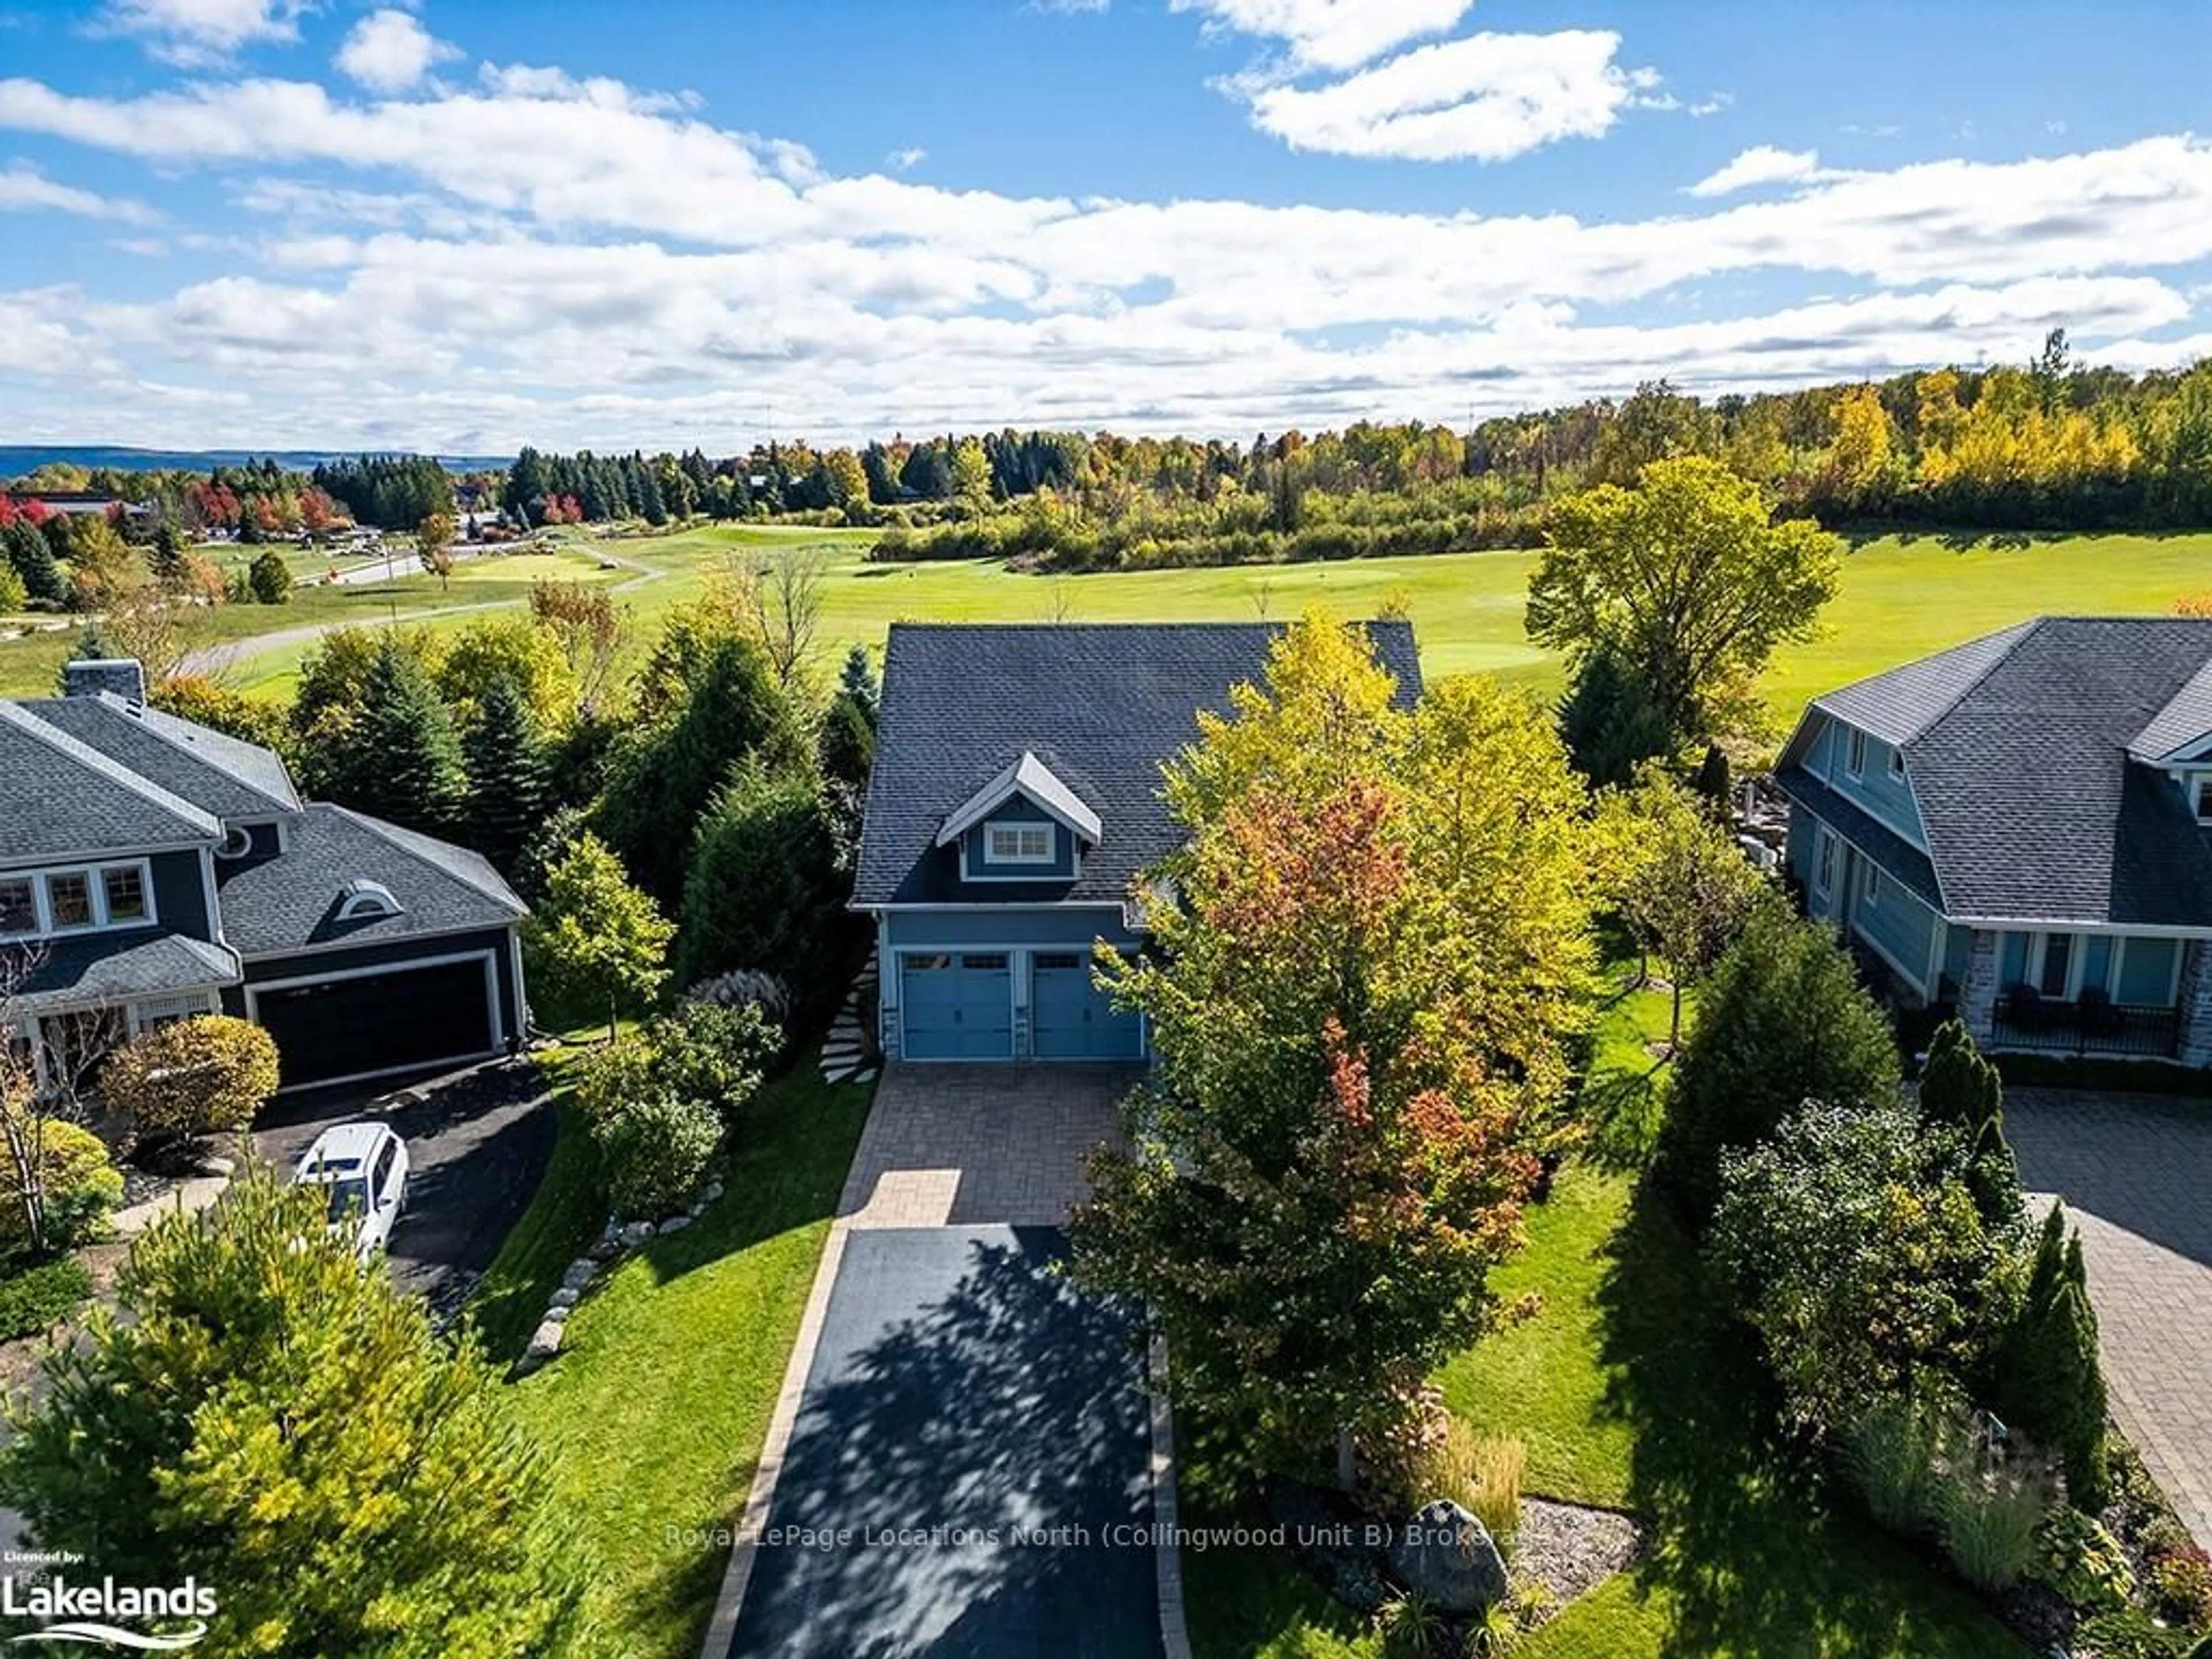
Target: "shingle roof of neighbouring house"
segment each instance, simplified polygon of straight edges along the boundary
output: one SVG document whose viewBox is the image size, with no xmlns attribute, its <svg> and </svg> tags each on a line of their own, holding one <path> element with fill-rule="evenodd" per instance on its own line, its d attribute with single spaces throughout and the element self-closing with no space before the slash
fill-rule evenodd
<svg viewBox="0 0 2212 1659">
<path fill-rule="evenodd" d="M 0 701 L 0 862 L 90 854 L 110 849 L 187 844 L 219 838 L 222 826 L 203 810 L 17 704 Z"/>
<path fill-rule="evenodd" d="M 221 910 L 227 939 L 246 957 L 264 957 L 337 944 L 368 944 L 475 928 L 504 928 L 526 913 L 525 905 L 487 862 L 473 854 L 342 807 L 315 802 L 289 823 L 286 850 L 272 858 L 217 866 Z M 349 884 L 365 881 L 387 888 L 400 908 L 398 914 L 339 919 Z"/>
<path fill-rule="evenodd" d="M 10 998 L 10 1012 L 27 1016 L 63 1007 L 96 1005 L 229 985 L 239 980 L 241 969 L 236 953 L 220 945 L 156 928 L 118 933 L 100 933 L 46 941 L 34 947 L 0 946 L 0 967 L 27 961 L 30 967 Z"/>
<path fill-rule="evenodd" d="M 299 810 L 301 803 L 280 759 L 269 750 L 106 692 L 22 702 L 18 706 L 213 816 L 228 819 L 265 817 Z"/>
<path fill-rule="evenodd" d="M 1814 707 L 1900 744 L 1945 911 L 1954 918 L 2212 927 L 2212 847 L 2180 788 L 2162 772 L 2137 760 L 2147 732 L 2167 751 L 2190 740 L 2180 731 L 2204 717 L 2200 736 L 2212 730 L 2212 707 L 2202 695 L 2212 655 L 2212 621 L 2182 618 L 2045 617 L 1815 700 Z M 1896 738 L 1874 721 L 1888 716 Z"/>
<path fill-rule="evenodd" d="M 1121 902 L 1136 874 L 1173 850 L 1182 838 L 1160 798 L 1162 763 L 1198 738 L 1197 710 L 1227 712 L 1231 685 L 1260 680 L 1281 624 L 893 624 L 885 653 L 882 713 L 853 902 L 860 906 L 941 902 L 957 896 L 956 853 L 934 846 L 939 826 L 987 783 L 1030 752 L 1100 821 L 1102 835 L 1075 880 L 994 884 L 994 902 Z M 1422 683 L 1410 623 L 1368 623 L 1380 662 L 1397 679 L 1401 701 L 1412 702 Z"/>
</svg>

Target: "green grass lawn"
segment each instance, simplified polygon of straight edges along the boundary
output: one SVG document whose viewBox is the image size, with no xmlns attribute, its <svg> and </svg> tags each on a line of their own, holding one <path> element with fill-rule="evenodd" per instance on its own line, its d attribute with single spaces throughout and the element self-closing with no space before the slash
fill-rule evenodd
<svg viewBox="0 0 2212 1659">
<path fill-rule="evenodd" d="M 2005 1659 L 2026 1653 L 1976 1600 L 1922 1559 L 1832 1500 L 1802 1459 L 1771 1437 L 1766 1384 L 1753 1352 L 1704 1285 L 1694 1246 L 1664 1206 L 1639 1196 L 1632 1174 L 1589 1158 L 1570 1164 L 1527 1222 L 1528 1249 L 1494 1278 L 1506 1300 L 1533 1291 L 1543 1299 L 1534 1316 L 1488 1336 L 1443 1367 L 1437 1379 L 1451 1409 L 1485 1432 L 1520 1437 L 1528 1449 L 1528 1492 L 1635 1511 L 1652 1529 L 1646 1561 L 1574 1604 L 1515 1651 L 1528 1659 Z M 1379 1659 L 1375 1640 L 1286 1559 L 1261 1552 L 1185 1553 L 1192 1635 L 1199 1659 Z M 1634 987 L 1633 963 L 1615 963 L 1589 1090 L 1600 1093 L 1627 1079 L 1650 1092 L 1649 1039 L 1666 1034 L 1667 998 Z M 1189 1505 L 1194 1524 L 1224 1517 L 1200 1499 Z"/>
<path fill-rule="evenodd" d="M 825 655 L 857 641 L 877 648 L 893 620 L 1044 621 L 1241 620 L 1289 617 L 1317 600 L 1345 614 L 1370 613 L 1387 599 L 1402 604 L 1415 623 L 1430 674 L 1489 671 L 1549 696 L 1562 681 L 1557 659 L 1527 640 L 1521 622 L 1532 552 L 1502 551 L 1289 565 L 1241 566 L 1063 576 L 1013 574 L 990 560 L 878 565 L 866 559 L 874 532 L 791 526 L 721 526 L 610 539 L 568 532 L 568 571 L 631 583 L 635 573 L 598 568 L 604 552 L 641 562 L 667 573 L 624 592 L 641 635 L 648 635 L 672 608 L 696 597 L 735 554 L 769 544 L 818 547 L 827 557 L 822 623 Z M 1825 614 L 1821 638 L 1781 652 L 1762 685 L 1784 727 L 1807 698 L 1821 690 L 2041 612 L 2166 612 L 2177 597 L 2212 586 L 2212 533 L 2024 537 L 1888 536 L 1858 543 L 1848 556 L 1841 594 Z M 447 595 L 428 576 L 346 591 L 329 603 L 363 617 L 525 597 L 541 553 L 460 564 Z M 68 644 L 62 641 L 0 643 L 0 691 L 46 685 Z M 287 694 L 306 647 L 294 643 L 240 665 L 232 678 L 254 695 Z M 315 619 L 306 593 L 283 611 L 232 606 L 220 622 L 226 638 Z M 439 631 L 464 624 L 458 616 L 428 623 Z"/>
<path fill-rule="evenodd" d="M 828 1085 L 805 1064 L 766 1087 L 744 1113 L 724 1197 L 686 1231 L 654 1242 L 597 1284 L 573 1314 L 563 1352 L 547 1368 L 508 1391 L 514 1418 L 547 1451 L 586 1596 L 560 1650 L 567 1659 L 693 1659 L 718 1590 L 727 1553 L 698 1534 L 731 1526 L 742 1507 L 871 1091 Z M 599 1225 L 586 1144 L 564 1122 L 562 1141 L 536 1202 L 494 1267 L 474 1310 L 496 1352 L 514 1352 L 564 1267 Z"/>
</svg>

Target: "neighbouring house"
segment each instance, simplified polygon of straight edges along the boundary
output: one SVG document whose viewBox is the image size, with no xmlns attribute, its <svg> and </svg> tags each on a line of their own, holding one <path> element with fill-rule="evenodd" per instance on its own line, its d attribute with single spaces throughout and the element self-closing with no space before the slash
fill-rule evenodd
<svg viewBox="0 0 2212 1659">
<path fill-rule="evenodd" d="M 1267 624 L 899 625 L 890 628 L 884 670 L 880 720 L 852 904 L 876 921 L 880 965 L 880 1033 L 885 1054 L 909 1060 L 1137 1060 L 1147 1054 L 1141 1018 L 1114 1008 L 1092 980 L 1093 950 L 1099 941 L 1126 953 L 1140 946 L 1131 898 L 1135 882 L 1182 839 L 1162 798 L 1162 765 L 1199 738 L 1198 711 L 1229 714 L 1231 686 L 1260 681 L 1279 627 Z M 1411 624 L 1378 622 L 1364 625 L 1404 703 L 1419 696 L 1420 673 Z"/>
<path fill-rule="evenodd" d="M 276 1041 L 285 1088 L 388 1075 L 512 1050 L 526 1030 L 526 1006 L 517 933 L 526 908 L 490 865 L 475 853 L 334 805 L 302 801 L 275 753 L 147 707 L 139 664 L 114 659 L 68 665 L 66 696 L 0 703 L 0 956 L 8 1033 L 50 1082 L 52 1066 L 167 1021 L 218 1011 L 259 1022 Z"/>
<path fill-rule="evenodd" d="M 2156 1057 L 2203 1067 L 2212 1061 L 2212 620 L 2049 617 L 2006 629 L 1814 699 L 1782 753 L 1776 781 L 1791 804 L 1787 862 L 1814 915 L 1830 918 L 1903 1003 L 1956 1012 L 1985 1047 Z"/>
</svg>

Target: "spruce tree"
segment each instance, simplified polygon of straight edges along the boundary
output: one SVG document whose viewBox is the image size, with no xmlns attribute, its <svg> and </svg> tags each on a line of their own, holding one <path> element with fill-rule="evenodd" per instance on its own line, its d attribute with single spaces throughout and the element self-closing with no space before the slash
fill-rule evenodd
<svg viewBox="0 0 2212 1659">
<path fill-rule="evenodd" d="M 872 729 L 878 719 L 880 693 L 879 684 L 866 647 L 857 643 L 849 648 L 841 669 L 839 690 L 842 695 L 851 699 Z"/>
<path fill-rule="evenodd" d="M 3 532 L 7 562 L 15 570 L 30 599 L 53 604 L 60 603 L 67 595 L 67 584 L 47 537 L 38 527 L 21 519 Z"/>
<path fill-rule="evenodd" d="M 2016 1162 L 2003 1131 L 2001 1078 L 1994 1065 L 1983 1057 L 1964 1024 L 1954 1019 L 1939 1027 L 1931 1041 L 1919 1084 L 1919 1115 L 1929 1126 L 1955 1128 L 1966 1137 L 1972 1152 L 1970 1184 L 1984 1219 L 1994 1225 L 2008 1222 L 2018 1213 L 2021 1200 Z"/>
<path fill-rule="evenodd" d="M 343 803 L 407 827 L 434 833 L 451 829 L 457 823 L 466 776 L 451 714 L 416 655 L 387 637 L 380 642 L 365 683 L 361 709 L 345 739 L 351 751 L 342 775 L 350 795 Z"/>
<path fill-rule="evenodd" d="M 541 823 L 547 803 L 548 757 L 533 713 L 512 676 L 502 674 L 494 678 L 482 695 L 477 719 L 464 737 L 463 748 L 469 794 L 466 821 L 473 845 L 505 873 L 512 873 L 523 845 Z"/>
<path fill-rule="evenodd" d="M 2069 1228 L 2063 1206 L 2054 1205 L 2042 1228 L 2020 1309 L 1999 1348 L 1996 1396 L 1999 1412 L 2033 1440 L 2055 1453 L 2064 1468 L 2071 1503 L 2093 1514 L 2106 1498 L 2105 1428 L 2107 1395 L 2100 1363 L 2098 1322 L 2087 1294 L 2086 1267 L 2079 1234 Z"/>
</svg>

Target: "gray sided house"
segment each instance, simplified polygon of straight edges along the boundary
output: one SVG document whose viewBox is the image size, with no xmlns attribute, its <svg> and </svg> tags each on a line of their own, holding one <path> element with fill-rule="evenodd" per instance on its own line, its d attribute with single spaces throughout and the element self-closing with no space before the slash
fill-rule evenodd
<svg viewBox="0 0 2212 1659">
<path fill-rule="evenodd" d="M 222 1012 L 258 1021 L 276 1038 L 285 1088 L 392 1074 L 512 1050 L 525 1031 L 526 1006 L 517 939 L 525 906 L 488 862 L 469 851 L 332 805 L 301 801 L 274 753 L 147 707 L 136 662 L 70 664 L 68 696 L 0 704 L 0 988 L 7 992 L 4 1036 L 46 1076 L 66 1057 L 189 1015 Z"/>
<path fill-rule="evenodd" d="M 2212 622 L 2187 619 L 2047 617 L 2020 625 L 1828 694 L 1811 703 L 1782 755 L 1776 781 L 1791 801 L 1788 861 L 1813 913 L 1832 920 L 1862 957 L 1881 966 L 1902 1003 L 1955 1010 L 1984 1047 L 2084 1054 L 2131 1054 L 2212 1065 Z"/>
<path fill-rule="evenodd" d="M 1140 947 L 1131 898 L 1137 880 L 1182 840 L 1162 797 L 1162 765 L 1198 738 L 1200 710 L 1227 714 L 1233 685 L 1260 681 L 1279 627 L 1264 624 L 1056 625 L 892 625 L 887 647 L 878 735 L 852 905 L 875 918 L 881 966 L 880 1026 L 885 1053 L 910 1061 L 1139 1060 L 1149 1044 L 1140 1018 L 1115 1010 L 1093 981 L 1092 953 L 1098 941 L 1127 953 Z M 1422 684 L 1413 629 L 1405 623 L 1372 623 L 1366 629 L 1404 703 L 1417 698 Z"/>
</svg>

